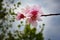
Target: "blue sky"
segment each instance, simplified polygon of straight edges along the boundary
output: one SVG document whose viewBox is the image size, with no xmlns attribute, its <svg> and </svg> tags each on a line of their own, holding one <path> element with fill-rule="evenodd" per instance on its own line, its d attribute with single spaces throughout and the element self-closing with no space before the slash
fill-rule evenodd
<svg viewBox="0 0 60 40">
<path fill-rule="evenodd" d="M 45 23 L 45 28 L 43 33 L 44 33 L 45 40 L 48 40 L 49 37 L 51 40 L 60 40 L 60 16 L 50 16 L 48 17 L 43 17 L 43 19 L 42 23 Z M 45 14 L 51 13 L 55 14 L 56 13 L 60 13 L 60 0 L 21 0 L 22 5 L 21 3 L 21 5 L 22 7 L 26 5 L 36 4 L 41 5 L 43 9 Z M 17 26 L 14 24 L 18 24 L 20 22 L 15 22 L 13 25 Z M 16 2 L 18 0 L 14 1 Z M 19 9 L 18 7 L 18 9 L 17 12 Z"/>
</svg>

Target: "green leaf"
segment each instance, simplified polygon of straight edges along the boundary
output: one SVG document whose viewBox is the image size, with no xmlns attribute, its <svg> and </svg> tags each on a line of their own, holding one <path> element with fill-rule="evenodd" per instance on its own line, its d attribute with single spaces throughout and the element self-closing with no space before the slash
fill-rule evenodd
<svg viewBox="0 0 60 40">
<path fill-rule="evenodd" d="M 34 35 L 36 32 L 36 28 L 32 28 L 34 29 L 31 29 L 31 31 Z"/>
<path fill-rule="evenodd" d="M 16 4 L 13 5 L 16 6 Z"/>
<path fill-rule="evenodd" d="M 22 25 L 18 25 L 18 28 L 22 27 L 20 26 Z"/>
<path fill-rule="evenodd" d="M 26 34 L 27 34 L 31 31 L 30 24 L 26 24 L 25 27 L 24 31 L 25 33 Z"/>
<path fill-rule="evenodd" d="M 22 3 L 20 2 L 16 3 L 19 5 Z"/>
<path fill-rule="evenodd" d="M 9 13 L 12 15 L 17 15 L 13 12 Z"/>
<path fill-rule="evenodd" d="M 24 21 L 21 21 L 21 25 L 23 22 Z"/>
<path fill-rule="evenodd" d="M 21 2 L 18 2 L 17 5 L 18 8 L 20 4 L 21 6 Z"/>
<path fill-rule="evenodd" d="M 45 24 L 42 25 L 45 26 Z"/>
<path fill-rule="evenodd" d="M 5 28 L 8 29 L 8 27 Z"/>
</svg>

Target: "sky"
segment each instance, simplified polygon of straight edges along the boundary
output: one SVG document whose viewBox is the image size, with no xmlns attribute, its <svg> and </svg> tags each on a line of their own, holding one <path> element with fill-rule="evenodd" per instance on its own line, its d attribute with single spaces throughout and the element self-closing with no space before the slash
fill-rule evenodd
<svg viewBox="0 0 60 40">
<path fill-rule="evenodd" d="M 45 23 L 44 33 L 43 31 L 45 40 L 48 40 L 50 38 L 52 40 L 60 40 L 60 16 L 50 16 L 48 17 L 43 17 L 42 21 L 43 19 L 42 23 Z M 23 7 L 27 5 L 37 4 L 42 6 L 43 10 L 45 14 L 51 14 L 60 13 L 60 0 L 20 0 L 21 2 L 21 7 Z M 15 26 L 18 26 L 14 24 L 18 24 L 20 22 L 16 22 L 12 24 Z M 19 8 L 15 11 L 17 12 L 18 11 L 20 11 Z M 18 0 L 15 0 L 15 4 L 17 1 Z M 14 29 L 15 29 L 15 28 L 14 27 Z M 22 29 L 23 29 L 23 28 L 22 27 Z"/>
</svg>

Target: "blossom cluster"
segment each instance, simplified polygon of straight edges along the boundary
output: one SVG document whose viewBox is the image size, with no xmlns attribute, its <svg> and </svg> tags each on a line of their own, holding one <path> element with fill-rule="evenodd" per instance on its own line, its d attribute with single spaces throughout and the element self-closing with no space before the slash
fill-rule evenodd
<svg viewBox="0 0 60 40">
<path fill-rule="evenodd" d="M 37 21 L 41 21 L 41 15 L 43 15 L 43 13 L 41 7 L 37 5 L 33 5 L 35 6 L 28 6 L 24 8 L 23 9 L 22 14 L 21 12 L 17 13 L 16 19 L 19 20 L 26 18 L 27 18 L 27 23 L 32 24 L 34 26 L 38 25 L 37 24 Z"/>
</svg>

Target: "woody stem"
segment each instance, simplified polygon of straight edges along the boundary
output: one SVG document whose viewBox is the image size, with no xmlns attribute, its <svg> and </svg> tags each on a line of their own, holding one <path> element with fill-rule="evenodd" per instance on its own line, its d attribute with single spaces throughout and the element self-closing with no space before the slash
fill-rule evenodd
<svg viewBox="0 0 60 40">
<path fill-rule="evenodd" d="M 56 14 L 50 14 L 40 15 L 43 16 L 55 16 L 60 15 L 60 13 Z"/>
</svg>

